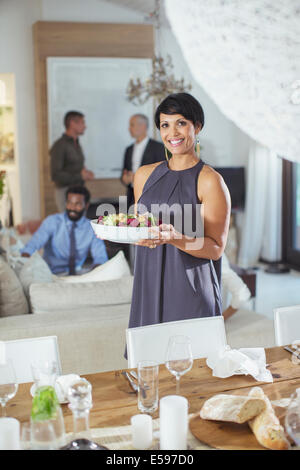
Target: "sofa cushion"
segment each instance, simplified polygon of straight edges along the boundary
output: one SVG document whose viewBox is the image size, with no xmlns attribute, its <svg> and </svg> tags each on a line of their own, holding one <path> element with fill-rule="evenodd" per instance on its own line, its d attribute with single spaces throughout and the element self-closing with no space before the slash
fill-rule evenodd
<svg viewBox="0 0 300 470">
<path fill-rule="evenodd" d="M 128 325 L 130 308 L 130 304 L 93 307 L 86 309 L 71 310 L 52 312 L 42 315 L 36 314 L 5 318 L 0 318 L 0 341 L 56 335 L 58 338 L 58 342 L 63 374 L 75 373 L 80 374 L 86 374 L 123 368 L 127 368 L 127 362 L 124 358 L 124 353 L 126 340 L 125 331 Z"/>
<path fill-rule="evenodd" d="M 32 284 L 30 287 L 30 297 L 33 313 L 45 313 L 53 311 L 77 310 L 81 309 L 84 315 L 85 309 L 94 306 L 102 306 L 126 304 L 131 302 L 133 282 L 133 276 L 129 275 L 117 280 L 79 283 L 57 282 L 50 283 Z"/>
<path fill-rule="evenodd" d="M 55 276 L 55 281 L 58 282 L 78 283 L 87 282 L 103 281 L 117 279 L 126 276 L 130 275 L 130 269 L 127 261 L 124 255 L 123 251 L 119 251 L 115 256 L 106 262 L 102 265 L 98 266 L 89 272 L 85 274 L 72 276 Z"/>
<path fill-rule="evenodd" d="M 30 307 L 30 301 L 29 288 L 31 284 L 36 283 L 48 283 L 53 282 L 53 275 L 48 265 L 42 257 L 36 251 L 30 258 L 24 257 L 20 257 L 16 266 L 15 271 L 18 276 L 22 286 Z"/>
<path fill-rule="evenodd" d="M 1 255 L 0 257 L 0 316 L 3 317 L 17 315 L 28 314 L 29 310 L 28 303 L 21 284 L 17 276 L 13 270 L 4 259 Z"/>
</svg>

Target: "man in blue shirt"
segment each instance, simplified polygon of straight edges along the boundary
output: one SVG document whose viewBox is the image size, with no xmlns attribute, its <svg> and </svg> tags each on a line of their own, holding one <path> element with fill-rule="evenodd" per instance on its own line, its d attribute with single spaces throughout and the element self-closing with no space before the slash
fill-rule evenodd
<svg viewBox="0 0 300 470">
<path fill-rule="evenodd" d="M 83 186 L 75 186 L 68 189 L 66 193 L 66 208 L 65 212 L 51 215 L 46 218 L 30 240 L 21 251 L 22 256 L 29 257 L 36 251 L 44 247 L 44 252 L 43 256 L 45 260 L 54 274 L 79 274 L 86 259 L 90 252 L 93 260 L 93 267 L 105 263 L 108 259 L 105 245 L 103 241 L 96 237 L 88 219 L 84 215 L 89 205 L 90 195 L 89 191 Z"/>
</svg>

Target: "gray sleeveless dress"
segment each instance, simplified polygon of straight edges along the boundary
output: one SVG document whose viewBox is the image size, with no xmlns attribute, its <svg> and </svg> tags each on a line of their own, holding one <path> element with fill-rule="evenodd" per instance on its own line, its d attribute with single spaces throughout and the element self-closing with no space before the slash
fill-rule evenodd
<svg viewBox="0 0 300 470">
<path fill-rule="evenodd" d="M 152 249 L 146 247 L 136 246 L 133 293 L 129 323 L 129 328 L 165 322 L 220 315 L 222 315 L 220 286 L 221 266 L 221 259 L 217 261 L 201 258 L 197 258 L 180 250 L 169 244 L 165 244 Z M 191 168 L 180 171 L 170 170 L 166 161 L 156 167 L 146 182 L 141 196 L 138 202 L 138 211 L 141 204 L 154 213 L 160 220 L 164 219 L 164 208 L 161 204 L 165 203 L 172 207 L 170 220 L 180 232 L 188 235 L 196 232 L 185 228 L 186 223 L 179 227 L 176 212 L 180 211 L 183 216 L 189 211 L 193 220 L 200 211 L 200 202 L 197 195 L 197 188 L 198 176 L 204 165 L 203 161 L 199 160 L 197 164 Z M 160 205 L 158 213 L 153 212 L 153 204 Z"/>
</svg>

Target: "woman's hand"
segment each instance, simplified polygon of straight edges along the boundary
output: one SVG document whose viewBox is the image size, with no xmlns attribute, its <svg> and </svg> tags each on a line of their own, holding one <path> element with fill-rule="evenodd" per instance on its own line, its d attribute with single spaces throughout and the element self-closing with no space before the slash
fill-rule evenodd
<svg viewBox="0 0 300 470">
<path fill-rule="evenodd" d="M 148 239 L 142 239 L 135 245 L 144 246 L 152 249 L 156 247 L 167 243 L 171 243 L 175 239 L 181 238 L 182 235 L 178 232 L 177 232 L 172 224 L 161 224 L 157 227 L 152 227 L 148 229 L 152 237 Z"/>
</svg>

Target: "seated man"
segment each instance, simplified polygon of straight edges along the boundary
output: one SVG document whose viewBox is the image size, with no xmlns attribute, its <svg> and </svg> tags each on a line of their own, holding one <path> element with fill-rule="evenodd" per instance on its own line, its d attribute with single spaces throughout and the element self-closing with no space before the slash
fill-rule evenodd
<svg viewBox="0 0 300 470">
<path fill-rule="evenodd" d="M 51 215 L 46 218 L 30 240 L 21 251 L 22 256 L 29 257 L 36 251 L 44 247 L 44 252 L 43 256 L 45 260 L 54 274 L 79 274 L 90 251 L 93 261 L 93 267 L 105 263 L 108 259 L 106 248 L 104 242 L 96 237 L 88 219 L 84 216 L 89 204 L 90 196 L 89 191 L 83 186 L 75 186 L 69 188 L 66 193 L 66 208 L 65 212 Z"/>
</svg>

